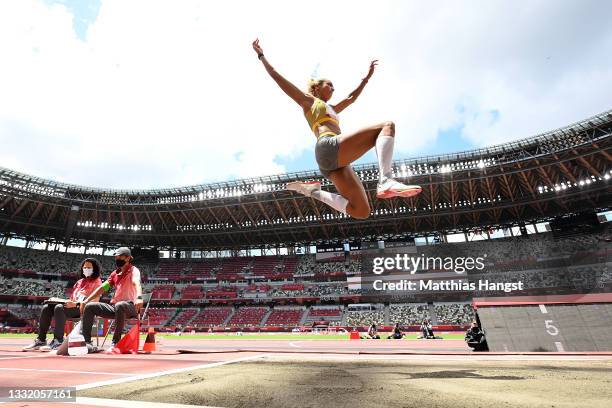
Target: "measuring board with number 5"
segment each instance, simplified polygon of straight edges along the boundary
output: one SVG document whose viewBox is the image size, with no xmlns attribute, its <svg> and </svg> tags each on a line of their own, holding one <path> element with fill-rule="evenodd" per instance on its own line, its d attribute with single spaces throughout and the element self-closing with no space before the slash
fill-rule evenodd
<svg viewBox="0 0 612 408">
<path fill-rule="evenodd" d="M 537 297 L 527 297 L 474 299 L 474 306 L 477 310 L 481 326 L 485 332 L 489 350 L 496 352 L 565 352 L 612 351 L 612 294 L 598 294 Z"/>
</svg>

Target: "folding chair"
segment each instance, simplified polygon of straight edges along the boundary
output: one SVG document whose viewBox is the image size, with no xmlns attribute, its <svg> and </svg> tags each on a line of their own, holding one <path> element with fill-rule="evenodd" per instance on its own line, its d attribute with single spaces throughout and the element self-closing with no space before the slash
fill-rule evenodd
<svg viewBox="0 0 612 408">
<path fill-rule="evenodd" d="M 140 312 L 141 311 L 138 312 L 137 317 L 137 318 L 140 324 L 144 320 L 147 315 L 150 303 L 152 297 L 152 293 L 143 293 L 142 295 L 143 303 L 147 303 L 146 304 L 145 308 L 141 317 Z M 115 320 L 113 319 L 104 319 L 107 320 L 111 320 L 111 322 L 108 327 L 105 334 L 102 344 L 99 348 L 103 348 L 107 339 L 108 335 L 110 332 L 114 324 Z"/>
</svg>

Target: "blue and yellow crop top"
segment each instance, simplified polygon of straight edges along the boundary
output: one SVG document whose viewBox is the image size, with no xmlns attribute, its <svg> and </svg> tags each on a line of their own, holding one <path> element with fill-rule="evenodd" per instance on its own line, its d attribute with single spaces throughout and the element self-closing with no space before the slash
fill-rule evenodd
<svg viewBox="0 0 612 408">
<path fill-rule="evenodd" d="M 337 115 L 332 106 L 327 104 L 321 99 L 315 98 L 315 99 L 309 111 L 306 111 L 305 116 L 310 126 L 312 131 L 315 132 L 317 126 L 326 121 L 331 121 L 339 125 L 339 120 Z M 318 137 L 319 138 L 326 135 L 336 135 L 335 132 L 328 131 L 320 134 Z"/>
</svg>

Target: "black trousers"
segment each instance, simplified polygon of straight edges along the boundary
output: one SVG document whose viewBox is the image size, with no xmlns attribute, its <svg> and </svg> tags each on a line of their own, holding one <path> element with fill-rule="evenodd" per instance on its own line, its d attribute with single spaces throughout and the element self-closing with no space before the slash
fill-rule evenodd
<svg viewBox="0 0 612 408">
<path fill-rule="evenodd" d="M 42 307 L 39 324 L 38 338 L 42 341 L 46 341 L 46 336 L 53 318 L 55 318 L 54 338 L 61 342 L 63 341 L 65 323 L 67 318 L 80 318 L 79 307 L 71 308 L 65 308 L 63 304 L 47 304 Z"/>
<path fill-rule="evenodd" d="M 137 317 L 137 312 L 133 303 L 122 301 L 115 304 L 110 304 L 98 302 L 92 302 L 87 304 L 84 309 L 82 321 L 83 325 L 83 336 L 86 342 L 91 342 L 91 333 L 93 322 L 95 316 L 100 316 L 104 318 L 110 318 L 115 320 L 115 328 L 113 338 L 113 343 L 119 342 L 125 325 L 126 318 L 133 318 Z"/>
</svg>

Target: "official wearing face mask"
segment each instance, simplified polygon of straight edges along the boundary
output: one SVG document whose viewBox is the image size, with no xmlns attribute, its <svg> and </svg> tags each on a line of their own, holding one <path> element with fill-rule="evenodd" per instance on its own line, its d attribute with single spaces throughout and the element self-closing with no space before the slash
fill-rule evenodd
<svg viewBox="0 0 612 408">
<path fill-rule="evenodd" d="M 76 318 L 80 317 L 79 303 L 93 293 L 102 283 L 100 277 L 101 267 L 99 262 L 93 258 L 87 258 L 80 264 L 80 279 L 75 283 L 70 299 L 50 298 L 42 308 L 39 323 L 38 336 L 32 344 L 24 348 L 25 351 L 43 349 L 56 350 L 63 341 L 64 335 L 64 327 L 67 318 Z M 47 346 L 46 339 L 47 332 L 51 324 L 53 317 L 55 321 L 54 338 Z"/>
<path fill-rule="evenodd" d="M 121 338 L 126 319 L 137 317 L 137 313 L 143 303 L 139 269 L 132 264 L 132 258 L 130 249 L 126 247 L 120 247 L 114 253 L 117 269 L 111 273 L 110 277 L 81 303 L 81 309 L 83 328 L 83 336 L 90 352 L 94 353 L 95 349 L 91 343 L 91 330 L 93 322 L 95 316 L 115 319 L 115 329 L 111 347 L 118 343 Z M 116 289 L 109 304 L 93 301 L 104 293 L 112 289 Z"/>
</svg>

